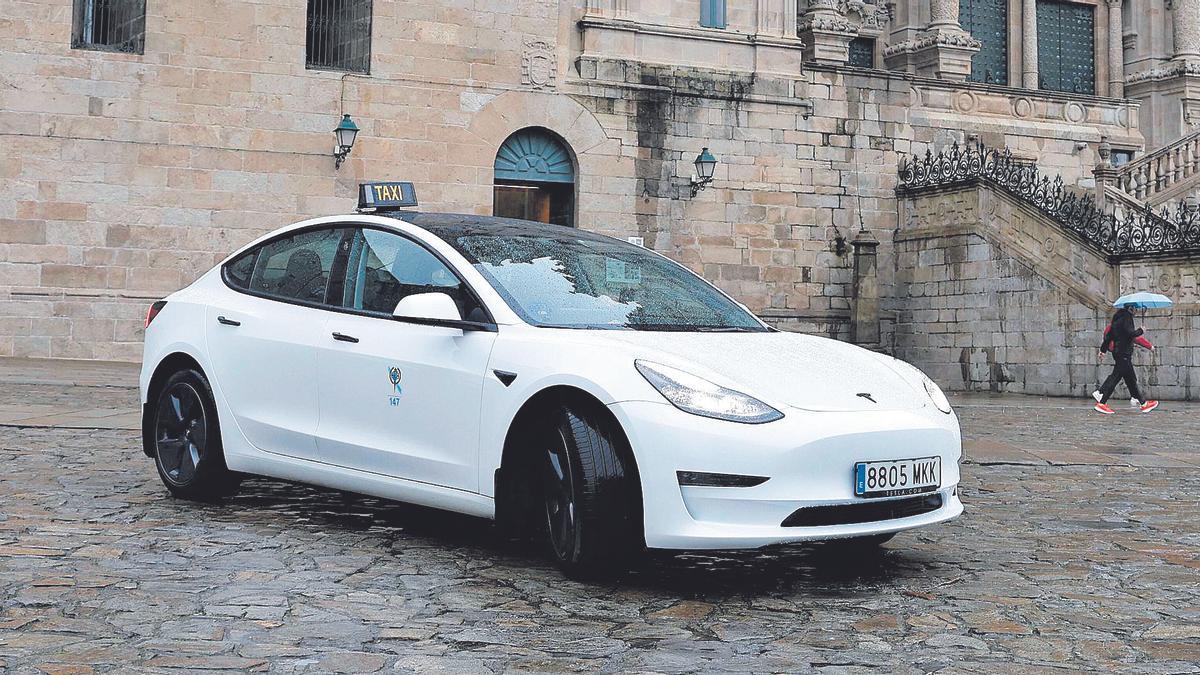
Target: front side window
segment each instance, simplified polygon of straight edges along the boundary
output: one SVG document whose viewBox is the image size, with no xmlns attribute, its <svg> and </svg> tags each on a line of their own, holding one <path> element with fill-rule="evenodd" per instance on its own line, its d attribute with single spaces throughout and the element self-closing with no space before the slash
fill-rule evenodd
<svg viewBox="0 0 1200 675">
<path fill-rule="evenodd" d="M 308 0 L 306 34 L 306 68 L 321 69 L 363 73 L 370 73 L 372 15 L 372 0 Z"/>
<path fill-rule="evenodd" d="M 446 237 L 480 272 L 523 320 L 535 326 L 569 328 L 680 331 L 767 331 L 753 315 L 688 270 L 644 248 L 607 238 L 564 230 L 560 233 L 501 234 L 469 233 Z"/>
<path fill-rule="evenodd" d="M 342 307 L 372 313 L 391 315 L 400 301 L 411 295 L 434 292 L 445 293 L 453 299 L 464 319 L 472 321 L 486 321 L 487 317 L 469 289 L 439 258 L 419 244 L 403 236 L 381 230 L 363 229 L 356 232 L 350 251 Z"/>
<path fill-rule="evenodd" d="M 312 304 L 323 304 L 340 289 L 340 282 L 331 290 L 331 281 L 334 263 L 347 231 L 339 228 L 306 231 L 274 240 L 258 248 L 248 286 L 249 291 L 285 300 L 292 300 Z M 227 268 L 226 275 L 231 281 L 238 261 Z"/>
<path fill-rule="evenodd" d="M 74 0 L 73 15 L 72 48 L 143 54 L 144 50 L 145 26 L 145 0 Z"/>
</svg>

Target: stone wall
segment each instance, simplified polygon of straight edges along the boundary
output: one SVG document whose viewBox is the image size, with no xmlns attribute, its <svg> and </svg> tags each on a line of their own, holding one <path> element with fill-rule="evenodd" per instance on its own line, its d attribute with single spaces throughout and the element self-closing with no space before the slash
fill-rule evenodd
<svg viewBox="0 0 1200 675">
<path fill-rule="evenodd" d="M 1139 376 L 1152 397 L 1200 399 L 1200 293 L 1196 290 L 1200 263 L 1183 260 L 1163 260 L 1109 264 L 1107 259 L 1034 209 L 999 190 L 980 184 L 967 187 L 921 192 L 901 201 L 901 223 L 896 235 L 895 354 L 923 368 L 943 386 L 953 390 L 1002 391 L 1086 397 L 1110 371 L 1111 359 L 1098 363 L 1096 353 L 1117 295 L 1138 290 L 1159 290 L 1179 302 L 1175 309 L 1150 311 L 1139 321 L 1158 350 L 1138 353 Z"/>
</svg>

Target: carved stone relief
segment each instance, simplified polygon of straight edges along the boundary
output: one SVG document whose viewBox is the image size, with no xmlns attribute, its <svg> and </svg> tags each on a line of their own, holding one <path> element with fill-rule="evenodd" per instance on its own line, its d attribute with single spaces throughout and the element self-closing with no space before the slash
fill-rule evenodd
<svg viewBox="0 0 1200 675">
<path fill-rule="evenodd" d="M 555 85 L 557 65 L 552 44 L 542 40 L 526 40 L 522 54 L 522 83 L 538 89 L 551 88 Z"/>
</svg>

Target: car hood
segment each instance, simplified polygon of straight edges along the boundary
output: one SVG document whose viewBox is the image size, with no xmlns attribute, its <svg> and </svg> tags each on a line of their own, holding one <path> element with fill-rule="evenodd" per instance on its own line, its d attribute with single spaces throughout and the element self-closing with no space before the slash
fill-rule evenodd
<svg viewBox="0 0 1200 675">
<path fill-rule="evenodd" d="M 818 411 L 906 410 L 921 408 L 928 403 L 928 396 L 917 381 L 902 374 L 904 365 L 888 365 L 889 358 L 845 342 L 814 336 L 790 332 L 750 333 L 690 333 L 627 331 L 606 332 L 604 339 L 621 343 L 637 358 L 672 366 L 762 399 L 765 403 Z"/>
</svg>

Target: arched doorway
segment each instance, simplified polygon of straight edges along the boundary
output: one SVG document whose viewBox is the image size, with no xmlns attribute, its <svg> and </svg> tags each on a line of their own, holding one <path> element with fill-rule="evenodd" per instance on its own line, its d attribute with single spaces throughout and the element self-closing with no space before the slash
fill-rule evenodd
<svg viewBox="0 0 1200 675">
<path fill-rule="evenodd" d="M 574 226 L 574 164 L 570 149 L 558 136 L 545 129 L 532 127 L 517 131 L 508 137 L 497 152 L 494 164 L 494 215 L 531 220 L 568 226 Z"/>
</svg>

